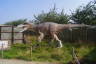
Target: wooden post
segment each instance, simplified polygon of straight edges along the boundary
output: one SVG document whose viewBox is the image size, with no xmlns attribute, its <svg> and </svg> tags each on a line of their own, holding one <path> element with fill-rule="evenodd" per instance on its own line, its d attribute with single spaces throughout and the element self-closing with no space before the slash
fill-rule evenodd
<svg viewBox="0 0 96 64">
<path fill-rule="evenodd" d="M 0 27 L 0 41 L 1 39 L 1 25 Z"/>
<path fill-rule="evenodd" d="M 2 59 L 4 57 L 3 54 L 3 43 L 2 46 L 2 50 L 1 48 L 2 52 L 1 55 L 2 53 Z"/>
<path fill-rule="evenodd" d="M 71 37 L 71 42 L 73 42 L 73 33 L 72 35 L 73 31 L 74 30 L 70 31 Z"/>
<path fill-rule="evenodd" d="M 14 26 L 12 26 L 12 30 L 11 39 L 11 43 L 14 44 Z"/>
<path fill-rule="evenodd" d="M 86 36 L 86 42 L 88 42 L 88 38 L 87 40 L 88 36 L 87 31 L 88 29 L 86 27 L 86 34 L 85 32 Z"/>
<path fill-rule="evenodd" d="M 32 46 L 30 46 L 30 60 L 32 57 Z"/>
<path fill-rule="evenodd" d="M 25 37 L 24 32 L 22 32 L 22 41 L 25 45 L 26 43 L 26 42 L 24 38 L 25 38 L 24 35 Z"/>
<path fill-rule="evenodd" d="M 75 50 L 73 46 L 72 49 L 72 55 L 74 63 L 79 64 L 80 64 L 80 63 L 75 52 Z"/>
</svg>

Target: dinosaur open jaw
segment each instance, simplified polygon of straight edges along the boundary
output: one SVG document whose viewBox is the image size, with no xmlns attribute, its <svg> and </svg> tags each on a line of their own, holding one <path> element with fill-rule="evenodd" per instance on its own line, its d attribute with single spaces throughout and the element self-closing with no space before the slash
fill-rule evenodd
<svg viewBox="0 0 96 64">
<path fill-rule="evenodd" d="M 24 29 L 19 32 L 23 32 L 27 30 L 29 28 L 24 28 Z"/>
<path fill-rule="evenodd" d="M 28 30 L 27 25 L 19 24 L 21 25 L 19 25 L 14 29 L 22 29 L 18 32 L 23 32 L 27 30 L 27 28 Z"/>
<path fill-rule="evenodd" d="M 24 32 L 24 30 L 21 30 L 20 33 Z"/>
<path fill-rule="evenodd" d="M 21 28 L 22 28 L 26 25 L 21 24 L 16 27 Z"/>
</svg>

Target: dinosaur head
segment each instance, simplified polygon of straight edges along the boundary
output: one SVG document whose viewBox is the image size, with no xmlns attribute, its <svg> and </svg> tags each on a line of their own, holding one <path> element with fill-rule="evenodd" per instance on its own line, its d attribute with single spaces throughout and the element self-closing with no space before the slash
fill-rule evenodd
<svg viewBox="0 0 96 64">
<path fill-rule="evenodd" d="M 31 27 L 32 29 L 32 24 L 28 22 L 24 22 L 26 23 L 21 24 L 16 27 L 16 29 L 19 28 L 23 29 L 19 32 L 23 32 L 30 29 Z"/>
</svg>

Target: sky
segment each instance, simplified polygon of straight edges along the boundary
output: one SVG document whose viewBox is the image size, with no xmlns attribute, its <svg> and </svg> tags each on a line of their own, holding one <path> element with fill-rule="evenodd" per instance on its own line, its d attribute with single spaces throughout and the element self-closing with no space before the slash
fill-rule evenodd
<svg viewBox="0 0 96 64">
<path fill-rule="evenodd" d="M 42 11 L 47 12 L 54 7 L 54 3 L 55 4 L 58 12 L 59 12 L 63 9 L 65 10 L 63 11 L 67 14 L 68 14 L 72 13 L 70 12 L 73 11 L 77 8 L 82 5 L 86 5 L 87 3 L 91 1 L 92 0 L 0 0 L 0 24 L 3 24 L 7 22 L 16 20 L 21 19 L 26 19 L 30 20 L 34 19 L 34 15 L 37 15 L 41 13 Z"/>
</svg>

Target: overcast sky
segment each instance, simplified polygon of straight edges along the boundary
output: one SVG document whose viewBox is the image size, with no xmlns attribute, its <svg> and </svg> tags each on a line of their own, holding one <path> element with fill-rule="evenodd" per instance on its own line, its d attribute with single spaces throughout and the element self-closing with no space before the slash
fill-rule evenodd
<svg viewBox="0 0 96 64">
<path fill-rule="evenodd" d="M 80 5 L 84 5 L 88 3 L 88 2 L 92 0 L 0 0 L 0 24 L 7 23 L 5 22 L 21 19 L 25 19 L 25 18 L 29 20 L 31 20 L 35 17 L 33 17 L 34 14 L 37 15 L 43 11 L 44 9 L 44 12 L 48 12 L 53 6 L 54 8 L 54 4 L 56 4 L 57 11 L 62 11 L 60 10 L 64 9 L 65 13 L 70 14 L 70 9 L 72 11 L 79 7 Z"/>
</svg>

